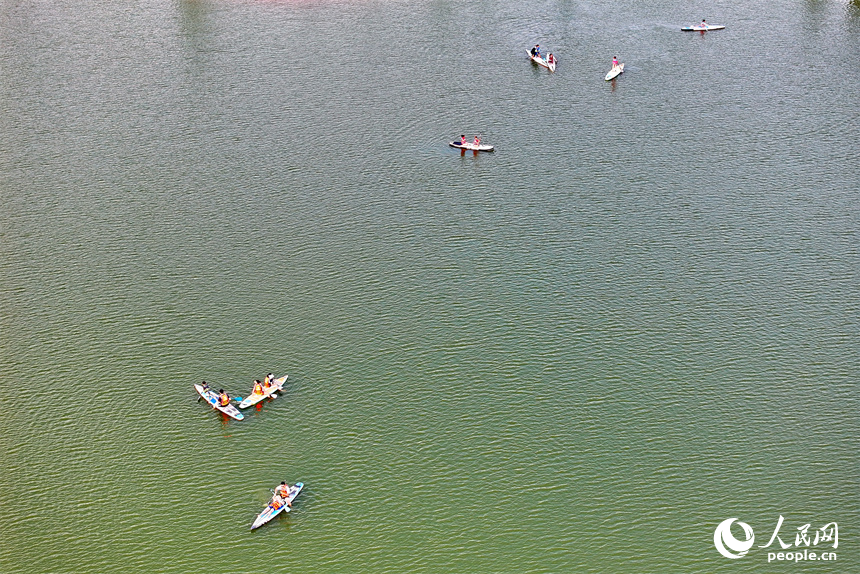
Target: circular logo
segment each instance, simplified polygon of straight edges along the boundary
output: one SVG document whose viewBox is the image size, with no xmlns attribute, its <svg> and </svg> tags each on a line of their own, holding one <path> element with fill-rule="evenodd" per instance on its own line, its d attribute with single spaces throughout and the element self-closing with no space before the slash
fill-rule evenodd
<svg viewBox="0 0 860 574">
<path fill-rule="evenodd" d="M 753 545 L 755 537 L 752 529 L 748 524 L 738 521 L 738 525 L 743 529 L 746 539 L 744 540 L 739 540 L 732 535 L 730 528 L 733 523 L 739 519 L 736 518 L 730 518 L 721 522 L 714 531 L 714 543 L 717 550 L 724 556 L 731 559 L 735 559 L 743 557 Z"/>
</svg>

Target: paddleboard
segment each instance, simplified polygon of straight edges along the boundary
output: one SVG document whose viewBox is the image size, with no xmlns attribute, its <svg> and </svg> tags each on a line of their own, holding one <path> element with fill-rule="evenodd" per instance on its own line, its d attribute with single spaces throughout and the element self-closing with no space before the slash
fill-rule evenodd
<svg viewBox="0 0 860 574">
<path fill-rule="evenodd" d="M 726 27 L 722 25 L 709 25 L 705 26 L 697 25 L 695 26 L 689 26 L 680 28 L 683 31 L 708 31 L 721 30 Z"/>
<path fill-rule="evenodd" d="M 613 67 L 605 76 L 605 80 L 608 81 L 613 79 L 622 73 L 623 73 L 624 64 L 622 63 L 617 66 Z"/>
<path fill-rule="evenodd" d="M 554 72 L 556 68 L 557 60 L 551 63 L 546 60 L 545 59 L 535 55 L 532 55 L 530 51 L 527 50 L 527 54 L 532 61 L 537 64 L 548 69 L 553 72 Z"/>
<path fill-rule="evenodd" d="M 257 394 L 253 393 L 240 402 L 238 408 L 243 409 L 256 404 L 278 391 L 282 389 L 289 375 L 284 375 L 283 377 L 277 378 L 274 380 L 272 385 L 262 394 Z"/>
<path fill-rule="evenodd" d="M 277 509 L 273 508 L 270 503 L 257 517 L 254 521 L 251 527 L 251 530 L 258 528 L 270 521 L 276 516 L 282 512 L 290 512 L 290 507 L 286 504 Z M 303 488 L 303 482 L 298 482 L 294 485 L 288 487 L 289 492 L 288 503 L 291 503 Z"/>
<path fill-rule="evenodd" d="M 476 144 L 468 142 L 466 144 L 462 144 L 459 142 L 453 141 L 448 143 L 452 147 L 464 150 L 479 151 L 491 152 L 494 151 L 494 146 L 485 144 L 474 145 Z"/>
<path fill-rule="evenodd" d="M 194 384 L 194 387 L 200 395 L 202 397 L 209 402 L 212 407 L 237 420 L 243 420 L 244 416 L 236 407 L 231 404 L 224 406 L 220 406 L 218 399 L 218 393 L 210 388 L 208 390 L 199 384 Z"/>
</svg>

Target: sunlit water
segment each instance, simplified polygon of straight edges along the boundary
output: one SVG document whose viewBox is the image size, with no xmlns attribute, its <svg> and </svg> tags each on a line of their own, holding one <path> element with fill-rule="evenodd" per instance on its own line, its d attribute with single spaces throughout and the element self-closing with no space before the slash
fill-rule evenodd
<svg viewBox="0 0 860 574">
<path fill-rule="evenodd" d="M 734 561 L 718 555 L 713 540 L 715 525 L 732 516 L 751 525 L 763 546 L 783 514 L 782 539 L 793 542 L 798 526 L 839 523 L 838 563 L 804 563 L 810 572 L 848 572 L 860 569 L 855 532 L 859 525 L 857 379 L 860 372 L 858 140 L 860 5 L 842 2 L 693 3 L 338 2 L 0 2 L 0 375 L 6 408 L 0 421 L 0 572 L 762 572 L 771 546 Z M 239 422 L 225 420 L 197 399 L 191 384 L 204 379 L 242 396 L 267 372 L 290 375 L 286 391 Z M 248 528 L 280 480 L 306 483 L 291 512 L 254 533 Z M 461 155 L 446 144 L 463 133 L 497 146 L 495 154 Z M 537 42 L 560 58 L 555 75 L 528 63 L 524 52 Z M 727 29 L 703 35 L 678 29 L 704 18 Z M 602 80 L 614 55 L 627 65 L 616 82 Z"/>
</svg>

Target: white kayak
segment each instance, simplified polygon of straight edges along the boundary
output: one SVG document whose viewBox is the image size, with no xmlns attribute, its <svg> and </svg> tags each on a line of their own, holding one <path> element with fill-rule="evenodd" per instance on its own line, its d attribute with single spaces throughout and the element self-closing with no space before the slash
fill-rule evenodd
<svg viewBox="0 0 860 574">
<path fill-rule="evenodd" d="M 537 64 L 548 69 L 553 72 L 555 71 L 557 63 L 557 58 L 552 62 L 550 62 L 545 59 L 541 57 L 536 55 L 532 55 L 530 51 L 527 51 L 527 54 L 532 61 Z"/>
<path fill-rule="evenodd" d="M 622 73 L 623 73 L 624 65 L 623 63 L 613 67 L 606 75 L 604 80 L 609 81 L 615 78 Z"/>
<path fill-rule="evenodd" d="M 721 30 L 725 28 L 725 25 L 708 25 L 704 26 L 700 25 L 695 25 L 693 26 L 688 26 L 680 28 L 683 31 L 710 31 Z"/>
<path fill-rule="evenodd" d="M 479 144 L 477 145 L 468 141 L 464 144 L 460 142 L 453 141 L 448 143 L 452 147 L 457 148 L 462 150 L 479 151 L 491 152 L 494 151 L 494 146 L 485 144 Z"/>
<path fill-rule="evenodd" d="M 237 420 L 243 420 L 244 416 L 236 407 L 229 403 L 227 406 L 220 406 L 218 399 L 218 393 L 210 388 L 206 387 L 206 388 L 199 384 L 194 384 L 194 387 L 198 393 L 212 405 L 212 407 Z"/>
<path fill-rule="evenodd" d="M 274 380 L 272 384 L 268 389 L 264 389 L 264 393 L 262 394 L 253 393 L 239 403 L 238 408 L 243 409 L 255 405 L 266 398 L 270 397 L 282 389 L 289 375 L 285 375 Z"/>
<path fill-rule="evenodd" d="M 251 530 L 258 528 L 270 521 L 276 516 L 282 512 L 290 512 L 290 508 L 287 503 L 277 509 L 273 508 L 271 502 L 256 518 L 251 526 Z M 288 487 L 289 492 L 288 503 L 291 503 L 302 489 L 304 484 L 302 482 L 298 482 L 294 485 Z"/>
</svg>

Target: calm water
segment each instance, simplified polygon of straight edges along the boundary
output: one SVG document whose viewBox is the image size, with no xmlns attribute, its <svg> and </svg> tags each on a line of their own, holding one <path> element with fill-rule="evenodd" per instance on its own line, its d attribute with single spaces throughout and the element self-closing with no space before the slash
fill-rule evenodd
<svg viewBox="0 0 860 574">
<path fill-rule="evenodd" d="M 6 409 L 0 420 L 0 572 L 61 572 L 848 572 L 860 570 L 860 470 L 857 378 L 860 373 L 860 113 L 860 5 L 856 2 L 604 2 L 294 1 L 50 2 L 0 1 L 0 375 Z M 269 371 L 291 375 L 284 395 L 231 423 L 197 401 L 191 384 L 204 379 L 242 396 Z M 781 540 L 793 544 L 798 526 L 839 523 L 838 562 L 768 563 L 766 544 L 782 514 Z M 716 525 L 733 516 L 755 528 L 756 547 L 739 561 L 721 557 L 713 545 Z M 248 527 L 280 480 L 307 484 L 292 513 L 253 533 Z M 461 156 L 445 144 L 460 134 L 481 134 L 497 153 Z M 530 65 L 524 51 L 538 42 L 561 59 L 554 75 Z M 678 30 L 704 17 L 727 30 L 703 35 Z M 614 54 L 627 66 L 613 84 L 602 80 Z"/>
</svg>

